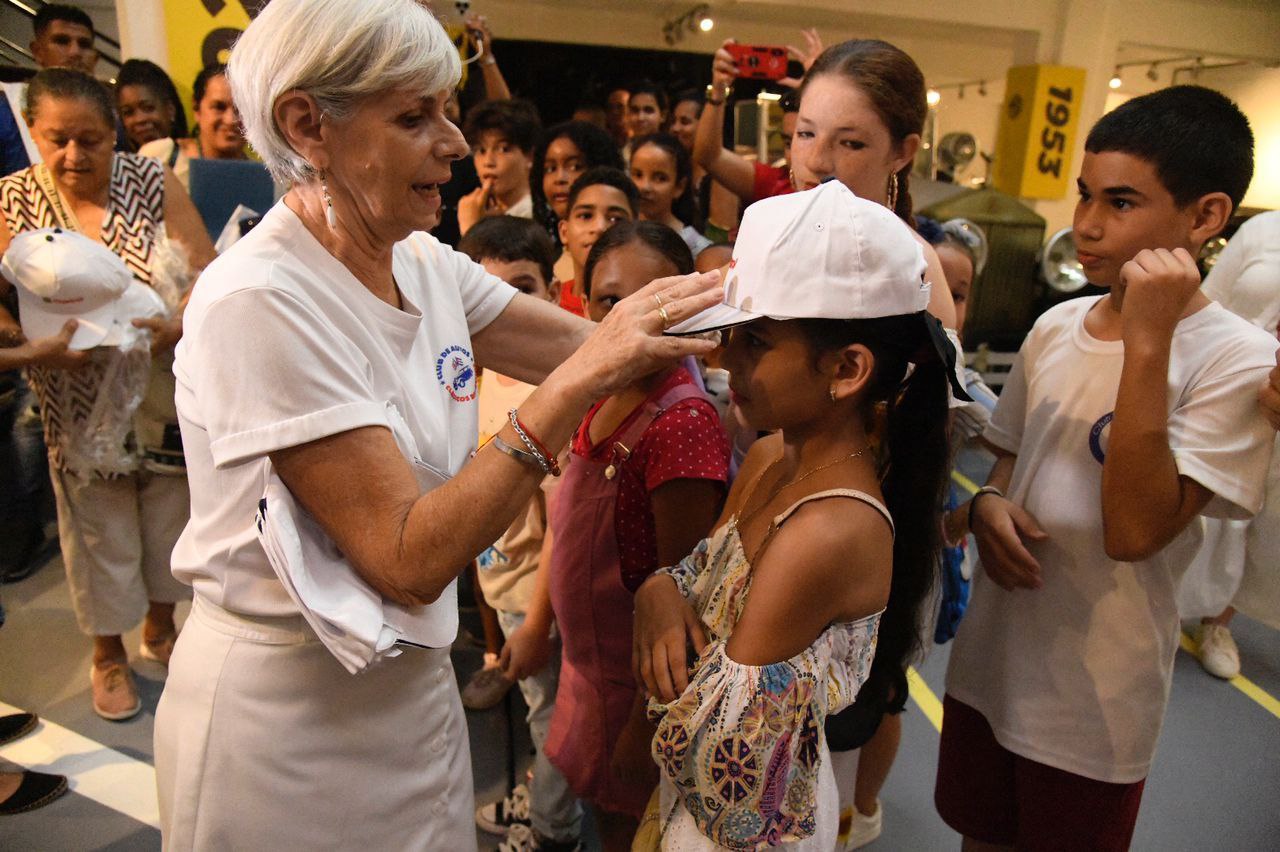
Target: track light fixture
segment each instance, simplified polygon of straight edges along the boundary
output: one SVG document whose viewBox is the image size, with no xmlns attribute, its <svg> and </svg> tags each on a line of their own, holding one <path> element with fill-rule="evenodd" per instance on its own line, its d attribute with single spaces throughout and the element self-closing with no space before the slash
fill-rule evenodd
<svg viewBox="0 0 1280 852">
<path fill-rule="evenodd" d="M 665 42 L 669 45 L 673 45 L 682 40 L 686 32 L 695 33 L 702 33 L 709 32 L 715 27 L 715 22 L 710 13 L 711 11 L 709 4 L 701 3 L 683 14 L 664 22 L 662 30 Z"/>
</svg>

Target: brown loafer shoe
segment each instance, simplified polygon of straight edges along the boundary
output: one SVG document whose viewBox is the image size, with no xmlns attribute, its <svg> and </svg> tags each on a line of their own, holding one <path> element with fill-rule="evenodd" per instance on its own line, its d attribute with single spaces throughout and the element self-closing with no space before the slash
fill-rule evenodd
<svg viewBox="0 0 1280 852">
<path fill-rule="evenodd" d="M 91 677 L 93 708 L 98 715 L 107 720 L 120 721 L 132 718 L 141 711 L 141 703 L 131 671 L 127 663 L 114 662 L 103 666 L 91 665 Z"/>
</svg>

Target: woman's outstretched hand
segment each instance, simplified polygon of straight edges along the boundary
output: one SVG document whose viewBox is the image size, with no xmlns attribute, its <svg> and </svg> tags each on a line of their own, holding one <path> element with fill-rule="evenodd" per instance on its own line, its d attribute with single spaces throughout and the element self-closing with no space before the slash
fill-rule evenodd
<svg viewBox="0 0 1280 852">
<path fill-rule="evenodd" d="M 664 703 L 674 701 L 688 686 L 687 646 L 691 642 L 696 653 L 701 654 L 707 643 L 705 630 L 699 618 L 680 593 L 670 576 L 659 574 L 647 579 L 636 592 L 633 641 L 633 667 L 636 678 L 643 683 L 647 692 Z"/>
<path fill-rule="evenodd" d="M 606 317 L 577 350 L 556 372 L 564 371 L 576 381 L 585 383 L 583 390 L 593 399 L 599 399 L 616 392 L 686 356 L 702 356 L 712 351 L 718 343 L 706 339 L 664 336 L 664 330 L 720 302 L 722 298 L 719 270 L 711 272 L 659 279 L 616 304 Z"/>
</svg>

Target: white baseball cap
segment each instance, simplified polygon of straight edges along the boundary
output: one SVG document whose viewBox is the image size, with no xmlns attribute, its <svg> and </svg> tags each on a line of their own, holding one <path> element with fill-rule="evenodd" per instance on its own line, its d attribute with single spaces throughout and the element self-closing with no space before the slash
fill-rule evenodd
<svg viewBox="0 0 1280 852">
<path fill-rule="evenodd" d="M 965 401 L 971 400 L 958 376 L 956 350 L 939 321 L 927 312 L 931 287 L 924 277 L 927 266 L 918 238 L 902 220 L 885 206 L 860 198 L 833 178 L 813 189 L 764 199 L 749 206 L 744 214 L 726 279 L 723 302 L 665 331 L 669 335 L 686 335 L 712 331 L 761 319 L 870 319 L 917 314 L 929 343 L 923 345 L 919 358 L 937 357 L 945 367 L 954 398 Z"/>
<path fill-rule="evenodd" d="M 121 314 L 121 298 L 135 281 L 122 260 L 105 246 L 78 233 L 57 228 L 47 228 L 22 233 L 13 237 L 0 265 L 4 278 L 17 285 L 21 322 L 24 334 L 33 340 L 58 334 L 68 319 L 79 320 L 69 348 L 75 350 L 89 349 L 102 344 L 116 323 L 132 319 Z"/>
<path fill-rule="evenodd" d="M 766 317 L 774 319 L 826 318 L 835 319 L 866 319 L 918 313 L 928 305 L 930 288 L 924 277 L 926 263 L 918 241 L 905 223 L 885 206 L 860 198 L 838 181 L 831 180 L 810 190 L 767 198 L 753 204 L 745 210 L 726 277 L 723 302 L 666 330 L 671 335 L 691 334 L 720 329 Z"/>
</svg>

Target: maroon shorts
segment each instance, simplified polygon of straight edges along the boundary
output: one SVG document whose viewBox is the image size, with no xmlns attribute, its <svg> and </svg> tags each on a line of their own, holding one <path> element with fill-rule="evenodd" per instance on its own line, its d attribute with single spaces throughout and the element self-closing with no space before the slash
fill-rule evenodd
<svg viewBox="0 0 1280 852">
<path fill-rule="evenodd" d="M 1127 784 L 1097 781 L 1018 756 L 998 744 L 985 717 L 978 710 L 945 695 L 935 803 L 942 820 L 963 835 L 983 842 L 1016 847 L 1021 852 L 1128 851 L 1146 779 Z"/>
</svg>

